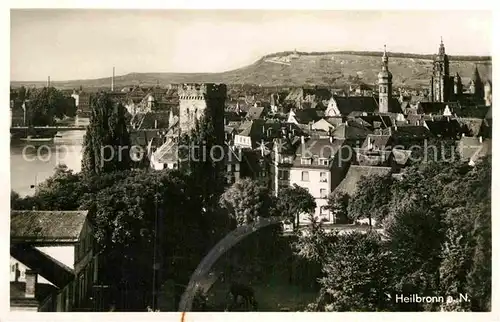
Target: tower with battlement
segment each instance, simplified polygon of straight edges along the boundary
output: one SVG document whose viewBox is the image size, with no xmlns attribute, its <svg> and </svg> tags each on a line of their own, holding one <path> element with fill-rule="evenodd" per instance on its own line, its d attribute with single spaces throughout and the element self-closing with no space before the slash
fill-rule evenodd
<svg viewBox="0 0 500 322">
<path fill-rule="evenodd" d="M 209 118 L 213 124 L 214 129 L 217 134 L 217 138 L 224 139 L 224 117 L 225 103 L 227 95 L 227 86 L 223 84 L 207 83 L 197 84 L 194 83 L 190 84 L 183 84 L 178 87 L 179 103 L 179 123 L 181 134 L 189 134 L 195 128 L 196 120 L 200 121 L 208 113 Z"/>
</svg>

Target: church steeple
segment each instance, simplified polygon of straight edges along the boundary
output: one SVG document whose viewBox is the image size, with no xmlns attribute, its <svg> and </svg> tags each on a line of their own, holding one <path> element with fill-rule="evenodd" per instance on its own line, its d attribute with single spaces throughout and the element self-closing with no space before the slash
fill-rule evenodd
<svg viewBox="0 0 500 322">
<path fill-rule="evenodd" d="M 389 70 L 388 65 L 388 57 L 385 44 L 384 46 L 384 52 L 382 58 L 382 66 L 381 70 L 378 75 L 379 93 L 379 112 L 385 113 L 389 112 L 389 102 L 391 101 L 392 93 L 392 75 Z"/>
<path fill-rule="evenodd" d="M 384 45 L 384 52 L 382 58 L 383 66 L 382 64 L 382 69 L 384 70 L 388 70 L 388 58 L 386 49 L 386 45 Z"/>
<path fill-rule="evenodd" d="M 445 55 L 446 53 L 445 54 L 445 49 L 443 41 L 443 39 L 441 36 L 441 40 L 439 48 L 439 55 Z"/>
<path fill-rule="evenodd" d="M 430 86 L 431 98 L 432 102 L 445 102 L 449 101 L 450 97 L 453 93 L 453 78 L 449 74 L 449 61 L 447 53 L 446 55 L 444 44 L 441 36 L 441 41 L 439 47 L 437 55 L 435 57 L 433 64 L 433 73 Z"/>
</svg>

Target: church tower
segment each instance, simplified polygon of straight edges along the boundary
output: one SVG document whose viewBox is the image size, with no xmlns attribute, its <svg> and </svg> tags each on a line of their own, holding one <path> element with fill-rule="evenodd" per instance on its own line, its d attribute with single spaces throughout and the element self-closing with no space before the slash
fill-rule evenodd
<svg viewBox="0 0 500 322">
<path fill-rule="evenodd" d="M 386 50 L 386 46 L 384 44 L 384 53 L 382 57 L 382 70 L 378 73 L 379 96 L 379 113 L 385 113 L 389 112 L 389 106 L 392 96 L 392 75 L 388 68 L 388 58 Z"/>
<path fill-rule="evenodd" d="M 441 38 L 441 42 L 439 48 L 438 53 L 435 57 L 433 65 L 433 74 L 431 78 L 430 91 L 431 89 L 431 100 L 434 102 L 447 102 L 450 100 L 453 89 L 453 77 L 450 77 L 449 72 L 449 61 L 448 56 L 445 51 L 443 40 Z"/>
</svg>

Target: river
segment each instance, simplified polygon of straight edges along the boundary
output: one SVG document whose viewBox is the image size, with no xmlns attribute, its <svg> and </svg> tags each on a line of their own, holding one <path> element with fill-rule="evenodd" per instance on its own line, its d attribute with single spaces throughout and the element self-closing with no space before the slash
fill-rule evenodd
<svg viewBox="0 0 500 322">
<path fill-rule="evenodd" d="M 53 142 L 45 143 L 36 143 L 17 141 L 11 142 L 10 149 L 10 157 L 11 189 L 23 196 L 34 194 L 35 190 L 32 186 L 36 186 L 47 179 L 55 173 L 55 168 L 62 163 L 75 172 L 79 172 L 81 169 L 83 138 L 85 131 L 62 131 L 55 137 Z M 80 119 L 76 118 L 73 124 L 77 125 L 88 124 L 88 119 Z"/>
</svg>

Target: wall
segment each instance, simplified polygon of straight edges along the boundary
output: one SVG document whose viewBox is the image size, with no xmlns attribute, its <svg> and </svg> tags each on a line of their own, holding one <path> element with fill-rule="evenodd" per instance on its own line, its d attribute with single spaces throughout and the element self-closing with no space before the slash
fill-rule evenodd
<svg viewBox="0 0 500 322">
<path fill-rule="evenodd" d="M 19 273 L 18 281 L 21 282 L 25 282 L 25 271 L 30 268 L 23 264 L 19 261 L 13 257 L 11 255 L 10 260 L 10 281 L 16 281 L 16 272 L 12 270 L 15 269 L 17 263 L 17 268 L 19 271 L 18 275 Z M 49 284 L 54 285 L 44 278 L 42 276 L 38 275 L 38 283 L 42 283 Z"/>
<path fill-rule="evenodd" d="M 299 186 L 306 188 L 315 199 L 317 206 L 315 210 L 314 215 L 320 218 L 325 218 L 331 221 L 332 219 L 329 211 L 324 211 L 323 214 L 325 215 L 321 215 L 321 207 L 326 205 L 328 199 L 324 198 L 321 198 L 321 194 L 320 190 L 325 188 L 326 192 L 326 197 L 331 191 L 331 173 L 329 169 L 297 168 L 291 168 L 290 173 L 290 185 L 296 184 Z M 308 218 L 308 214 L 303 214 L 299 217 L 300 219 L 300 223 L 305 223 L 309 222 Z M 302 181 L 302 171 L 308 171 L 309 175 L 309 181 Z M 327 182 L 320 182 L 320 173 L 322 172 L 326 173 Z"/>
</svg>

